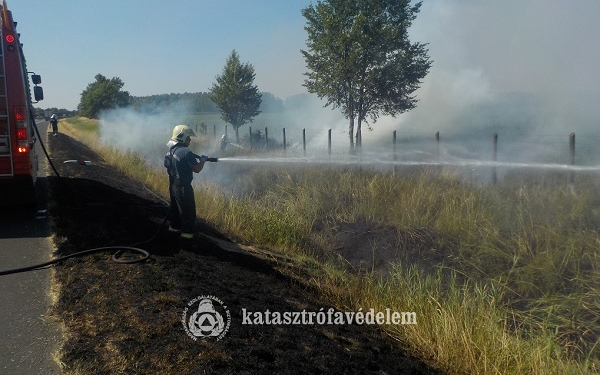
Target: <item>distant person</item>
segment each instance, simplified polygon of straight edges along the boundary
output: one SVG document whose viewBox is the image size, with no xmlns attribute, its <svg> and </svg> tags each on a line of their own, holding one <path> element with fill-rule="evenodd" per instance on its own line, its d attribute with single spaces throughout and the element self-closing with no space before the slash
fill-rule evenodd
<svg viewBox="0 0 600 375">
<path fill-rule="evenodd" d="M 53 135 L 56 136 L 58 132 L 58 122 L 57 118 L 55 114 L 52 114 L 50 118 L 50 122 L 52 129 Z"/>
<path fill-rule="evenodd" d="M 224 134 L 221 139 L 220 147 L 221 151 L 225 151 L 229 142 L 227 137 L 228 136 Z"/>
<path fill-rule="evenodd" d="M 182 239 L 188 240 L 193 239 L 195 231 L 196 213 L 196 208 L 193 188 L 191 184 L 193 177 L 193 172 L 198 173 L 203 169 L 205 162 L 209 159 L 206 155 L 198 156 L 191 151 L 188 147 L 191 141 L 191 137 L 195 137 L 193 130 L 187 125 L 178 125 L 173 128 L 172 136 L 167 145 L 170 150 L 165 154 L 164 165 L 167 169 L 169 180 L 170 206 L 169 211 L 170 222 L 169 227 L 169 231 L 174 232 L 179 232 Z"/>
</svg>

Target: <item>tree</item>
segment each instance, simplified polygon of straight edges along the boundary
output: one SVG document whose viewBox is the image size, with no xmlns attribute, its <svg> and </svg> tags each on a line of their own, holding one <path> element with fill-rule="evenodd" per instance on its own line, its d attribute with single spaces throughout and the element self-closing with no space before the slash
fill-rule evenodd
<svg viewBox="0 0 600 375">
<path fill-rule="evenodd" d="M 216 83 L 213 83 L 211 90 L 211 99 L 219 109 L 221 113 L 221 118 L 226 122 L 232 125 L 236 133 L 236 142 L 239 142 L 239 128 L 246 123 L 253 121 L 253 118 L 260 114 L 259 108 L 262 100 L 262 96 L 254 82 L 255 74 L 254 67 L 248 63 L 241 64 L 237 53 L 234 49 L 231 54 L 227 59 L 223 71 L 222 75 L 216 77 Z"/>
<path fill-rule="evenodd" d="M 420 9 L 421 1 L 412 6 L 409 0 L 325 0 L 301 10 L 307 22 L 305 29 L 308 35 L 307 51 L 301 50 L 309 70 L 304 85 L 310 93 L 315 93 L 321 98 L 326 98 L 326 106 L 340 109 L 349 122 L 350 147 L 354 147 L 353 137 L 355 120 L 357 120 L 356 145 L 360 147 L 362 125 L 369 117 L 374 123 L 381 114 L 395 116 L 416 107 L 417 100 L 413 93 L 427 74 L 431 65 L 425 44 L 411 43 L 408 38 L 408 30 Z"/>
<path fill-rule="evenodd" d="M 82 92 L 80 104 L 78 106 L 78 111 L 81 116 L 92 118 L 97 118 L 100 112 L 107 109 L 124 107 L 130 104 L 130 96 L 129 92 L 121 90 L 124 85 L 123 81 L 119 78 L 115 77 L 110 80 L 98 73 L 95 77 L 95 82 L 88 84 L 87 88 Z"/>
</svg>

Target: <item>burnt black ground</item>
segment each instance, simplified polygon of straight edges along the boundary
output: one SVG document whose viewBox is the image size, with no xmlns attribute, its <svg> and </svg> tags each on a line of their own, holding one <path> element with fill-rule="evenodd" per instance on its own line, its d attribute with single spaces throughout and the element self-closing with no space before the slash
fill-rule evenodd
<svg viewBox="0 0 600 375">
<path fill-rule="evenodd" d="M 181 244 L 161 226 L 166 209 L 163 203 L 138 183 L 127 178 L 80 143 L 62 134 L 49 139 L 49 149 L 62 178 L 50 177 L 51 197 L 50 209 L 58 256 L 96 247 L 133 244 L 154 237 L 151 241 L 138 245 L 152 253 L 150 261 L 132 264 L 119 264 L 111 261 L 111 251 L 68 260 L 55 267 L 55 282 L 60 283 L 60 296 L 52 312 L 64 323 L 66 334 L 61 351 L 66 372 L 78 370 L 82 373 L 105 374 L 119 373 L 132 374 L 256 374 L 260 373 L 313 374 L 426 374 L 437 373 L 399 349 L 397 343 L 387 338 L 375 327 L 352 325 L 318 325 L 264 326 L 242 324 L 242 309 L 249 311 L 327 311 L 329 306 L 318 301 L 307 287 L 282 275 L 275 265 L 253 256 L 225 251 L 202 235 L 179 251 Z M 193 298 L 209 295 L 221 299 L 231 314 L 231 326 L 225 337 L 218 341 L 211 338 L 192 340 L 186 333 L 181 322 L 184 309 Z M 225 237 L 199 222 L 199 231 L 220 238 Z M 94 165 L 88 166 L 62 162 L 71 159 L 91 160 Z"/>
</svg>

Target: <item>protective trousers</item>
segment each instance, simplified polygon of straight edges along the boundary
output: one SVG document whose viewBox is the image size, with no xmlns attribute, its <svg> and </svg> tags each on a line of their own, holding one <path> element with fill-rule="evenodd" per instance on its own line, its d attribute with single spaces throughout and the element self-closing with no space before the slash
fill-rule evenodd
<svg viewBox="0 0 600 375">
<path fill-rule="evenodd" d="M 180 184 L 176 178 L 170 184 L 170 209 L 169 214 L 171 222 L 171 227 L 175 229 L 181 229 L 182 235 L 195 233 L 196 213 L 196 208 L 193 188 L 192 188 L 191 184 Z"/>
</svg>

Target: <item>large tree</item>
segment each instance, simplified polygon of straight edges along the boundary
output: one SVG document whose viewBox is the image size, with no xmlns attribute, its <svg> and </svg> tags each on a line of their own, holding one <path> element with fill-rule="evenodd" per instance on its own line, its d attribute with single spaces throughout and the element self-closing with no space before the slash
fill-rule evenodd
<svg viewBox="0 0 600 375">
<path fill-rule="evenodd" d="M 129 92 L 120 90 L 125 86 L 121 78 L 115 77 L 108 79 L 100 73 L 95 76 L 95 82 L 88 84 L 87 88 L 82 92 L 80 104 L 78 106 L 79 115 L 91 118 L 97 118 L 100 112 L 107 109 L 124 107 L 130 105 L 130 96 Z"/>
<path fill-rule="evenodd" d="M 254 84 L 255 74 L 254 67 L 248 63 L 242 64 L 236 51 L 234 49 L 231 54 L 227 59 L 221 75 L 216 77 L 216 83 L 213 83 L 211 90 L 211 99 L 219 109 L 221 113 L 221 118 L 226 122 L 232 125 L 236 133 L 236 140 L 239 144 L 239 128 L 246 123 L 253 121 L 253 118 L 260 114 L 259 108 L 262 100 L 262 96 L 258 89 Z"/>
<path fill-rule="evenodd" d="M 396 115 L 416 107 L 417 100 L 413 93 L 427 74 L 431 65 L 425 44 L 409 42 L 408 30 L 420 9 L 421 2 L 411 5 L 409 0 L 325 0 L 301 10 L 307 22 L 305 29 L 308 35 L 307 51 L 302 50 L 309 71 L 304 84 L 308 91 L 326 99 L 325 105 L 340 109 L 349 122 L 350 147 L 354 146 L 353 138 L 355 121 L 357 121 L 356 144 L 360 146 L 362 125 L 369 117 L 374 123 L 380 115 Z"/>
</svg>

